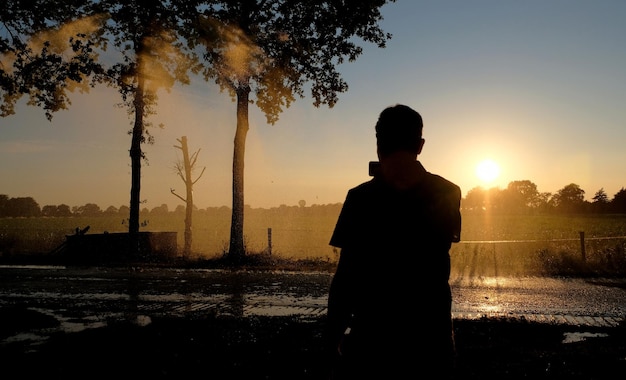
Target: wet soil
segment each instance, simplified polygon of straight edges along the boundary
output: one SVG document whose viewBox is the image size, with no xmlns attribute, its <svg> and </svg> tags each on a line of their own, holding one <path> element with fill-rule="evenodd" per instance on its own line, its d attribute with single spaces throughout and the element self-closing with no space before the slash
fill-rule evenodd
<svg viewBox="0 0 626 380">
<path fill-rule="evenodd" d="M 76 332 L 66 332 L 59 328 L 59 320 L 43 312 L 40 305 L 14 305 L 8 303 L 0 305 L 0 374 L 3 379 L 26 378 L 117 378 L 176 379 L 198 377 L 213 379 L 327 379 L 329 373 L 323 339 L 325 316 L 238 316 L 221 313 L 189 314 L 185 316 L 153 315 L 148 319 L 133 318 L 108 320 L 100 326 Z M 626 324 L 607 327 L 576 326 L 561 324 L 537 323 L 518 318 L 492 318 L 454 320 L 458 357 L 454 379 L 621 379 L 626 371 Z M 326 291 L 325 281 L 311 281 L 311 286 L 304 288 L 302 278 L 292 282 L 282 279 L 288 288 L 304 294 L 320 294 Z M 42 331 L 50 331 L 46 339 L 39 341 L 35 339 L 11 340 L 14 335 L 37 334 Z M 275 289 L 274 282 L 267 284 L 261 280 L 250 281 L 247 277 L 245 283 L 256 284 L 270 292 Z M 61 286 L 55 278 L 59 293 L 71 295 L 73 283 Z M 566 338 L 577 333 L 587 338 L 565 344 Z M 98 281 L 100 287 L 118 286 L 118 281 Z M 149 280 L 150 286 L 169 286 L 170 282 Z M 32 280 L 29 286 L 46 288 L 44 283 Z M 423 378 L 438 378 L 430 374 L 424 374 Z M 249 272 L 245 276 L 257 276 L 255 272 Z M 141 276 L 149 277 L 149 272 L 142 272 Z M 418 341 L 406 345 L 419 345 Z"/>
<path fill-rule="evenodd" d="M 325 317 L 256 316 L 243 318 L 228 316 L 209 315 L 198 318 L 155 317 L 147 324 L 119 321 L 111 322 L 104 327 L 88 329 L 77 333 L 55 333 L 36 347 L 19 341 L 0 345 L 0 358 L 3 374 L 11 375 L 5 378 L 34 378 L 40 376 L 69 379 L 78 378 L 136 377 L 158 379 L 198 376 L 213 379 L 326 379 L 328 371 L 323 339 Z M 626 373 L 626 326 L 584 329 L 586 334 L 596 336 L 564 344 L 565 335 L 578 331 L 576 326 L 530 323 L 520 319 L 488 318 L 455 321 L 458 360 L 455 379 L 616 379 Z M 53 327 L 54 321 L 31 310 L 3 310 L 0 337 L 39 328 Z"/>
</svg>

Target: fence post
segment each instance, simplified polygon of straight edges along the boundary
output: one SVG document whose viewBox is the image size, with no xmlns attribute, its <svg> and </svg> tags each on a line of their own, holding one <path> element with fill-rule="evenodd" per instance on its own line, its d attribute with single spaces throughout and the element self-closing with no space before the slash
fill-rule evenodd
<svg viewBox="0 0 626 380">
<path fill-rule="evenodd" d="M 267 230 L 268 240 L 268 254 L 271 255 L 272 253 L 272 229 L 270 226 Z"/>
<path fill-rule="evenodd" d="M 586 262 L 586 254 L 584 236 L 584 231 L 579 231 L 580 238 L 580 242 L 582 259 L 583 262 Z"/>
</svg>

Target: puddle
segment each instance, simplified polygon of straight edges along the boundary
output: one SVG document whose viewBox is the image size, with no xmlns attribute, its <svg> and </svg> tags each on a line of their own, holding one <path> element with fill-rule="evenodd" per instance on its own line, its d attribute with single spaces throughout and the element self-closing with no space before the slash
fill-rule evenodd
<svg viewBox="0 0 626 380">
<path fill-rule="evenodd" d="M 24 332 L 5 338 L 2 343 L 10 343 L 30 341 L 42 341 L 46 339 L 46 337 L 35 333 L 33 332 Z"/>
<path fill-rule="evenodd" d="M 608 333 L 602 333 L 580 332 L 566 332 L 563 339 L 562 343 L 566 344 L 567 343 L 573 343 L 583 341 L 589 338 L 608 337 Z"/>
<path fill-rule="evenodd" d="M 243 313 L 243 317 L 254 316 L 318 316 L 326 312 L 324 308 L 311 308 L 296 306 L 275 306 L 252 305 L 244 307 Z"/>
<path fill-rule="evenodd" d="M 56 270 L 63 270 L 67 268 L 65 266 L 49 265 L 20 265 L 10 264 L 6 265 L 2 264 L 4 265 L 0 265 L 0 268 L 7 269 L 35 269 Z"/>
</svg>

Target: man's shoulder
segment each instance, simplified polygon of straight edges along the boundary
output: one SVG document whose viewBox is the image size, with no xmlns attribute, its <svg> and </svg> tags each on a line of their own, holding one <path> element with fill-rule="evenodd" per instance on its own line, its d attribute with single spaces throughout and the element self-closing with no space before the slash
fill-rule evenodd
<svg viewBox="0 0 626 380">
<path fill-rule="evenodd" d="M 425 181 L 430 188 L 438 192 L 457 194 L 461 195 L 461 190 L 459 186 L 453 182 L 437 174 L 429 172 L 425 172 L 426 176 L 426 181 Z M 349 193 L 355 196 L 368 194 L 372 192 L 380 191 L 383 184 L 375 178 L 373 178 L 368 181 L 362 183 L 350 189 Z"/>
<path fill-rule="evenodd" d="M 433 173 L 427 172 L 428 180 L 431 187 L 438 192 L 447 193 L 457 195 L 455 194 L 461 195 L 461 190 L 459 186 L 451 181 L 439 175 Z"/>
<path fill-rule="evenodd" d="M 350 194 L 361 194 L 366 193 L 370 191 L 375 187 L 375 183 L 374 179 L 370 179 L 370 180 L 361 183 L 349 189 L 348 192 Z"/>
</svg>

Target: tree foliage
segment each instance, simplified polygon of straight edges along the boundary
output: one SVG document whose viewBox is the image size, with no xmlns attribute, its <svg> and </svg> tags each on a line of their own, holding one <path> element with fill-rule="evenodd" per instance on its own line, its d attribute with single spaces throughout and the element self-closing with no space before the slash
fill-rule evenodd
<svg viewBox="0 0 626 380">
<path fill-rule="evenodd" d="M 275 123 L 284 109 L 290 106 L 296 96 L 303 98 L 306 84 L 310 84 L 310 91 L 315 107 L 325 104 L 331 107 L 338 101 L 338 94 L 348 91 L 348 85 L 341 77 L 337 67 L 346 61 L 354 61 L 362 54 L 363 48 L 356 43 L 359 39 L 384 48 L 391 35 L 382 31 L 377 23 L 382 19 L 380 8 L 391 1 L 317 1 L 269 0 L 265 1 L 223 1 L 205 2 L 202 13 L 188 40 L 192 49 L 201 48 L 205 64 L 202 73 L 207 80 L 213 80 L 234 98 L 242 91 L 254 94 L 256 98 L 254 102 L 265 114 L 269 124 Z"/>
<path fill-rule="evenodd" d="M 504 192 L 504 207 L 512 211 L 521 212 L 521 211 L 535 208 L 538 204 L 538 199 L 539 193 L 535 184 L 528 180 L 521 181 L 514 181 L 510 182 Z"/>
<path fill-rule="evenodd" d="M 41 210 L 39 204 L 31 197 L 22 197 L 10 198 L 5 195 L 0 195 L 0 217 L 37 217 L 41 215 Z"/>
<path fill-rule="evenodd" d="M 614 210 L 614 212 L 621 213 L 626 213 L 626 190 L 623 186 L 615 195 L 612 201 L 611 202 L 612 206 L 612 210 Z"/>
<path fill-rule="evenodd" d="M 559 211 L 566 212 L 574 212 L 581 211 L 584 204 L 584 197 L 585 191 L 581 189 L 579 185 L 572 183 L 567 185 L 561 189 L 555 194 L 553 198 L 555 202 L 555 206 Z"/>
<path fill-rule="evenodd" d="M 95 25 L 102 20 L 100 16 L 85 17 L 89 2 L 84 0 L 60 1 L 36 0 L 32 1 L 6 0 L 0 10 L 0 92 L 2 99 L 0 106 L 0 116 L 7 116 L 15 113 L 15 103 L 26 95 L 28 105 L 41 107 L 50 121 L 54 112 L 67 108 L 71 103 L 69 92 L 78 91 L 83 92 L 88 90 L 102 79 L 100 67 L 97 62 L 98 56 L 94 49 L 102 42 Z"/>
</svg>

